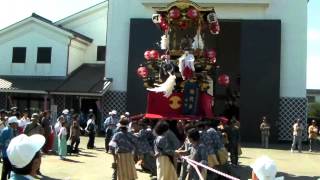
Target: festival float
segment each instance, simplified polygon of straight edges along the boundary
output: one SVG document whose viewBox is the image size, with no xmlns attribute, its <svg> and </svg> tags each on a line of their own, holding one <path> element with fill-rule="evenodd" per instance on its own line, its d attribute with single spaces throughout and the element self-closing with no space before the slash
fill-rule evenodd
<svg viewBox="0 0 320 180">
<path fill-rule="evenodd" d="M 213 110 L 214 102 L 214 87 L 217 85 L 227 87 L 230 82 L 229 76 L 226 74 L 217 75 L 217 69 L 219 69 L 216 49 L 207 43 L 207 36 L 218 36 L 220 31 L 219 22 L 214 8 L 204 8 L 189 0 L 179 0 L 167 5 L 167 7 L 155 8 L 156 13 L 152 15 L 152 20 L 154 24 L 160 28 L 163 34 L 159 39 L 159 49 L 146 49 L 144 54 L 145 62 L 137 68 L 137 75 L 143 80 L 143 85 L 147 91 L 147 108 L 145 118 L 153 119 L 174 120 L 198 120 L 204 118 L 214 118 Z"/>
</svg>

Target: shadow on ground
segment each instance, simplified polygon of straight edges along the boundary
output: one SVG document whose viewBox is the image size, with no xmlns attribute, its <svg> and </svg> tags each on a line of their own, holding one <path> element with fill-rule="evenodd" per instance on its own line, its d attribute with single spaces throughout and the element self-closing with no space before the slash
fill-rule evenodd
<svg viewBox="0 0 320 180">
<path fill-rule="evenodd" d="M 83 162 L 71 159 L 66 158 L 62 160 L 65 161 L 75 163 L 85 163 Z"/>
</svg>

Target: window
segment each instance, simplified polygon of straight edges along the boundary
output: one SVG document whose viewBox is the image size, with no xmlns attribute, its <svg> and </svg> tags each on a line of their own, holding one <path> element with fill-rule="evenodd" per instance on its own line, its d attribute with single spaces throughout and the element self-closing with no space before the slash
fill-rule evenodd
<svg viewBox="0 0 320 180">
<path fill-rule="evenodd" d="M 51 63 L 51 56 L 52 48 L 50 47 L 38 47 L 37 58 L 37 63 Z"/>
<path fill-rule="evenodd" d="M 106 46 L 98 46 L 97 49 L 97 61 L 105 61 L 106 57 Z"/>
<path fill-rule="evenodd" d="M 26 47 L 13 47 L 12 56 L 12 63 L 25 63 L 26 59 Z"/>
</svg>

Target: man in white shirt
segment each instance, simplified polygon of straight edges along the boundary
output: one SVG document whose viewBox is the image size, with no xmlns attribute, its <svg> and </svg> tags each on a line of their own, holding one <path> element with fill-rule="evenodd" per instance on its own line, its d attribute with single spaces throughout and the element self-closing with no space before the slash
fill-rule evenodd
<svg viewBox="0 0 320 180">
<path fill-rule="evenodd" d="M 293 142 L 291 148 L 291 152 L 294 152 L 295 146 L 298 145 L 298 149 L 299 153 L 301 153 L 302 147 L 302 133 L 304 128 L 302 124 L 300 119 L 299 118 L 295 121 L 297 122 L 293 125 Z"/>
</svg>

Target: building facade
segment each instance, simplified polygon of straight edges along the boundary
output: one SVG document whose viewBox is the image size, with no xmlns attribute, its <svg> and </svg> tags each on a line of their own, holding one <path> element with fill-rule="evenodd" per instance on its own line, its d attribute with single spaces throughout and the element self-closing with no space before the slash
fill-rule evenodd
<svg viewBox="0 0 320 180">
<path fill-rule="evenodd" d="M 259 125 L 262 116 L 266 115 L 272 125 L 272 140 L 290 140 L 292 132 L 291 126 L 296 118 L 301 118 L 305 124 L 307 115 L 306 78 L 307 36 L 307 1 L 271 0 L 193 0 L 202 7 L 214 7 L 217 14 L 222 23 L 222 33 L 233 23 L 238 24 L 239 30 L 237 51 L 238 69 L 241 81 L 240 90 L 241 95 L 240 102 L 240 119 L 243 131 L 244 140 L 259 140 Z M 151 21 L 151 17 L 154 12 L 153 7 L 164 7 L 174 1 L 168 0 L 110 0 L 108 12 L 107 50 L 106 77 L 113 79 L 112 91 L 107 92 L 106 97 L 117 97 L 114 102 L 109 102 L 108 106 L 113 108 L 124 107 L 135 113 L 144 112 L 145 104 L 138 103 L 145 101 L 144 94 L 137 95 L 136 93 L 145 91 L 142 87 L 134 86 L 131 82 L 139 83 L 139 81 L 131 78 L 139 63 L 137 59 L 143 59 L 143 53 L 145 49 L 156 42 L 161 33 L 149 25 L 147 21 Z M 140 31 L 140 45 L 135 38 Z M 251 134 L 244 133 L 249 130 L 253 130 Z M 139 29 L 139 25 L 145 27 Z M 140 53 L 134 53 L 132 49 Z"/>
<path fill-rule="evenodd" d="M 22 112 L 26 107 L 31 112 L 46 110 L 51 110 L 56 115 L 60 114 L 64 108 L 73 109 L 77 112 L 87 114 L 89 109 L 93 109 L 99 119 L 103 118 L 102 102 L 105 92 L 111 84 L 105 77 L 106 38 L 108 1 L 105 1 L 96 5 L 58 21 L 53 22 L 37 14 L 33 14 L 29 17 L 6 28 L 0 30 L 0 95 L 1 99 L 0 108 L 8 109 L 13 106 L 17 106 Z"/>
</svg>

